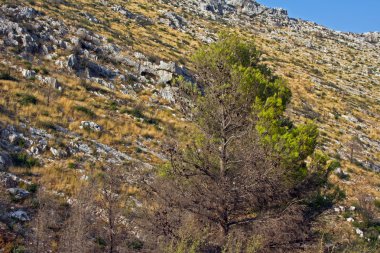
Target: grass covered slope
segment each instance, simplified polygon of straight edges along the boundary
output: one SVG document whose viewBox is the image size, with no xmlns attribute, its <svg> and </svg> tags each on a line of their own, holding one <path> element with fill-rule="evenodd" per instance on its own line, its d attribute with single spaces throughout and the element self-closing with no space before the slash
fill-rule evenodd
<svg viewBox="0 0 380 253">
<path fill-rule="evenodd" d="M 200 46 L 216 40 L 218 32 L 223 30 L 232 31 L 253 40 L 262 53 L 261 60 L 272 68 L 276 74 L 286 80 L 292 92 L 292 99 L 286 110 L 287 115 L 299 124 L 311 120 L 320 128 L 319 149 L 340 162 L 330 180 L 344 190 L 347 199 L 338 204 L 346 209 L 337 211 L 331 209 L 315 227 L 321 231 L 321 247 L 353 248 L 352 252 L 371 252 L 371 244 L 375 243 L 379 227 L 373 220 L 379 219 L 380 177 L 377 172 L 380 168 L 380 134 L 378 126 L 380 122 L 380 73 L 379 64 L 380 44 L 375 41 L 369 41 L 361 35 L 339 33 L 308 22 L 291 20 L 283 13 L 267 11 L 254 15 L 232 10 L 219 13 L 202 9 L 197 1 L 156 1 L 134 0 L 127 1 L 43 0 L 18 1 L 1 0 L 0 13 L 0 129 L 2 134 L 0 171 L 18 176 L 17 180 L 4 179 L 3 191 L 16 186 L 33 193 L 36 187 L 46 188 L 66 200 L 75 194 L 81 182 L 95 170 L 100 171 L 103 163 L 118 166 L 141 160 L 147 167 L 165 162 L 161 145 L 175 131 L 185 140 L 194 127 L 187 116 L 174 103 L 179 101 L 170 82 L 179 75 L 191 76 L 194 67 L 189 59 Z M 12 210 L 25 210 L 32 218 L 35 207 L 32 200 L 16 200 L 6 193 L 1 201 L 2 215 L 7 215 Z M 10 241 L 7 250 L 15 245 L 17 229 L 12 229 L 0 242 L 0 249 Z M 0 231 L 10 231 L 4 224 L 2 219 Z M 16 219 L 12 224 L 17 227 L 20 222 Z M 364 232 L 363 239 L 357 229 Z"/>
</svg>

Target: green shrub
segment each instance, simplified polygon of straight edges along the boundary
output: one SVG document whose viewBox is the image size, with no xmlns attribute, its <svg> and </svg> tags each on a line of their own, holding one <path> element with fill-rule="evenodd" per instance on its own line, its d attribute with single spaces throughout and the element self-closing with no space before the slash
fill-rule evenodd
<svg viewBox="0 0 380 253">
<path fill-rule="evenodd" d="M 140 147 L 136 147 L 135 150 L 136 153 L 144 153 L 144 152 Z"/>
<path fill-rule="evenodd" d="M 16 81 L 17 79 L 11 76 L 10 72 L 0 72 L 0 80 L 3 80 Z"/>
<path fill-rule="evenodd" d="M 137 108 L 133 108 L 133 109 L 128 111 L 128 113 L 137 118 L 143 118 L 145 117 L 141 109 Z"/>
<path fill-rule="evenodd" d="M 142 241 L 138 240 L 135 240 L 128 242 L 128 244 L 127 244 L 129 249 L 136 250 L 141 250 L 143 249 L 143 245 L 144 245 Z"/>
<path fill-rule="evenodd" d="M 376 208 L 380 209 L 380 199 L 379 201 L 378 199 L 374 201 L 374 204 Z"/>
<path fill-rule="evenodd" d="M 96 116 L 96 115 L 92 110 L 88 108 L 83 106 L 77 106 L 79 105 L 75 106 L 72 108 L 76 111 L 81 112 L 92 118 L 95 118 Z"/>
<path fill-rule="evenodd" d="M 111 101 L 111 102 L 108 107 L 110 110 L 114 111 L 118 110 L 118 103 L 115 101 Z"/>
<path fill-rule="evenodd" d="M 329 170 L 332 171 L 340 167 L 341 167 L 341 165 L 339 161 L 335 160 L 331 162 L 329 166 Z"/>
<path fill-rule="evenodd" d="M 77 164 L 72 162 L 68 163 L 68 168 L 71 169 L 76 169 L 77 168 Z"/>
<path fill-rule="evenodd" d="M 38 189 L 38 185 L 33 183 L 31 184 L 26 185 L 26 190 L 32 193 L 36 193 Z"/>
<path fill-rule="evenodd" d="M 19 99 L 18 101 L 21 105 L 26 106 L 32 104 L 34 105 L 38 103 L 38 99 L 34 96 L 29 94 L 23 93 L 17 93 L 16 96 L 20 98 Z"/>
<path fill-rule="evenodd" d="M 14 253 L 22 253 L 27 252 L 25 247 L 23 246 L 18 245 L 14 247 L 11 252 Z"/>
<path fill-rule="evenodd" d="M 32 157 L 25 153 L 14 153 L 16 154 L 11 154 L 12 161 L 14 166 L 20 167 L 31 168 L 39 165 L 39 160 Z"/>
<path fill-rule="evenodd" d="M 146 121 L 145 122 L 152 125 L 158 125 L 159 124 L 159 120 L 157 119 L 152 118 L 148 118 L 144 120 Z"/>
</svg>

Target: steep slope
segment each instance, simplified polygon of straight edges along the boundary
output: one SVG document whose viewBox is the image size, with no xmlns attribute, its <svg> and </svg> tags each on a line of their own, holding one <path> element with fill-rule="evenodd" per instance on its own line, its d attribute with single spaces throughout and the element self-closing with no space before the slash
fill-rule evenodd
<svg viewBox="0 0 380 253">
<path fill-rule="evenodd" d="M 380 158 L 380 43 L 380 33 L 356 34 L 336 32 L 311 22 L 290 18 L 285 10 L 268 8 L 252 0 L 158 1 L 134 0 L 129 1 L 53 0 L 8 1 L 2 0 L 0 8 L 0 122 L 1 139 L 0 146 L 0 165 L 2 188 L 12 193 L 2 198 L 0 231 L 6 230 L 5 223 L 17 224 L 33 218 L 33 204 L 31 200 L 14 201 L 22 188 L 30 194 L 37 184 L 68 199 L 96 164 L 121 165 L 130 161 L 142 161 L 146 168 L 164 161 L 160 144 L 173 129 L 179 132 L 192 125 L 176 107 L 176 88 L 170 85 L 171 79 L 181 75 L 192 81 L 191 66 L 188 60 L 194 50 L 203 44 L 215 41 L 220 30 L 233 30 L 245 36 L 254 37 L 258 46 L 263 52 L 263 60 L 288 82 L 294 96 L 288 114 L 297 121 L 314 120 L 321 129 L 320 149 L 341 161 L 341 169 L 331 179 L 345 189 L 348 199 L 342 205 L 352 206 L 364 196 L 370 202 L 380 198 Z M 328 224 L 326 229 L 346 231 L 350 239 L 356 230 L 341 217 L 338 222 Z M 13 241 L 16 230 L 4 240 Z M 326 220 L 337 218 L 335 213 Z"/>
</svg>

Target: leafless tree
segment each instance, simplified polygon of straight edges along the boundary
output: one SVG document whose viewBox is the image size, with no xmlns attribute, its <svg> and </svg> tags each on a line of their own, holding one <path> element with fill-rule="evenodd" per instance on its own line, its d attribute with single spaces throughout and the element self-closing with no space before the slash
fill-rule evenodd
<svg viewBox="0 0 380 253">
<path fill-rule="evenodd" d="M 87 182 L 82 182 L 77 194 L 74 197 L 69 217 L 64 224 L 62 234 L 60 238 L 60 252 L 65 253 L 71 253 L 90 252 L 91 249 L 94 249 L 93 241 L 91 237 L 91 233 L 93 232 L 93 227 L 96 222 L 94 207 L 95 186 L 92 181 Z"/>
<path fill-rule="evenodd" d="M 99 231 L 104 231 L 107 248 L 107 252 L 112 253 L 121 252 L 128 237 L 128 203 L 127 182 L 125 168 L 118 166 L 105 166 L 104 170 L 99 179 L 98 189 L 100 191 L 96 199 L 96 204 L 98 208 L 98 212 L 100 217 L 99 220 L 100 224 L 103 224 Z"/>
<path fill-rule="evenodd" d="M 56 201 L 55 197 L 42 190 L 40 190 L 37 196 L 38 211 L 32 222 L 33 232 L 31 237 L 32 251 L 36 253 L 44 252 L 48 252 L 52 250 L 53 243 L 57 241 L 57 236 L 56 232 L 60 229 L 61 224 L 64 210 L 60 210 L 60 204 Z"/>
</svg>

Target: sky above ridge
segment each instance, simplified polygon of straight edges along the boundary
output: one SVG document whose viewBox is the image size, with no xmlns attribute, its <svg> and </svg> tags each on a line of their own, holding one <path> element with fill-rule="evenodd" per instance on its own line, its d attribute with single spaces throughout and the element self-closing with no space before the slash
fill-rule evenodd
<svg viewBox="0 0 380 253">
<path fill-rule="evenodd" d="M 305 20 L 312 21 L 332 29 L 340 31 L 361 33 L 375 31 L 380 31 L 380 0 L 257 0 L 257 2 L 269 7 L 280 7 L 288 10 L 289 16 L 293 18 L 300 18 Z"/>
</svg>

